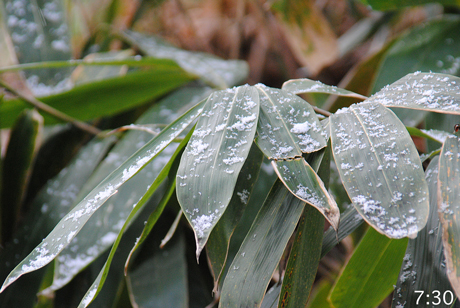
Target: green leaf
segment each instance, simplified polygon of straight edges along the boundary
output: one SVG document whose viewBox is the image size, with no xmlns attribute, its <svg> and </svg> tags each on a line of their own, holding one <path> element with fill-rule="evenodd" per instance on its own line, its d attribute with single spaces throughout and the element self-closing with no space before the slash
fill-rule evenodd
<svg viewBox="0 0 460 308">
<path fill-rule="evenodd" d="M 361 216 L 354 207 L 349 207 L 345 212 L 341 214 L 340 218 L 340 222 L 338 231 L 331 227 L 324 233 L 322 245 L 321 258 L 325 256 L 334 247 L 345 238 L 349 235 L 360 226 L 362 225 L 363 221 Z"/>
<path fill-rule="evenodd" d="M 444 74 L 432 73 L 425 73 L 415 72 L 417 73 L 409 74 L 397 81 L 387 86 L 369 98 L 366 102 L 373 103 L 379 103 L 387 107 L 410 108 L 408 109 L 424 110 L 442 113 L 455 114 L 460 114 L 460 78 Z"/>
<path fill-rule="evenodd" d="M 23 205 L 24 200 L 32 170 L 33 162 L 40 144 L 43 127 L 43 117 L 35 110 L 24 110 L 16 121 L 11 131 L 7 149 L 3 162 L 2 176 L 3 182 L 1 193 L 1 202 L 2 206 L 1 213 L 1 236 L 2 243 L 6 243 L 12 239 L 13 234 L 22 215 Z"/>
<path fill-rule="evenodd" d="M 224 281 L 219 306 L 228 308 L 235 307 L 259 307 L 261 303 L 270 280 L 303 211 L 305 204 L 289 192 L 280 181 L 277 181 L 272 188 L 245 239 L 231 265 Z"/>
<path fill-rule="evenodd" d="M 330 301 L 335 308 L 359 308 L 372 308 L 377 306 L 390 294 L 397 279 L 399 271 L 407 244 L 408 239 L 403 239 L 397 240 L 389 238 L 380 234 L 370 227 L 369 229 L 355 250 L 350 260 L 349 260 L 335 284 L 329 296 Z"/>
<path fill-rule="evenodd" d="M 282 87 L 283 90 L 291 92 L 295 94 L 312 93 L 319 93 L 330 94 L 340 96 L 356 98 L 364 100 L 368 97 L 334 86 L 327 85 L 319 81 L 316 81 L 304 78 L 305 79 L 296 79 L 290 80 L 284 83 Z"/>
<path fill-rule="evenodd" d="M 54 259 L 58 253 L 62 251 L 71 241 L 96 210 L 103 204 L 113 195 L 117 193 L 117 189 L 137 173 L 154 158 L 192 122 L 196 119 L 201 112 L 204 101 L 202 101 L 182 116 L 172 123 L 154 138 L 140 149 L 102 181 L 60 221 L 49 235 L 12 271 L 3 284 L 1 291 L 24 274 L 38 269 L 44 266 Z"/>
<path fill-rule="evenodd" d="M 96 211 L 72 242 L 56 258 L 55 278 L 52 285 L 45 291 L 48 292 L 59 289 L 70 281 L 73 277 L 110 247 L 137 202 L 147 191 L 166 163 L 170 159 L 176 148 L 176 144 L 172 144 L 167 147 L 149 164 L 131 179 L 119 188 L 117 194 L 111 197 L 103 207 Z M 79 195 L 79 201 L 105 178 L 152 138 L 152 134 L 138 131 L 128 131 L 114 147 L 95 171 Z M 147 111 L 143 115 L 136 123 L 140 124 L 153 123 L 169 123 L 176 119 L 189 105 L 194 104 L 209 93 L 209 88 L 197 87 L 184 87 L 169 95 Z M 159 134 L 159 129 L 154 131 Z"/>
<path fill-rule="evenodd" d="M 124 232 L 128 227 L 137 214 L 143 207 L 167 176 L 170 178 L 169 185 L 163 198 L 149 218 L 149 226 L 144 229 L 148 231 L 142 234 L 148 234 L 149 230 L 156 222 L 163 211 L 174 191 L 176 184 L 176 180 L 174 176 L 177 173 L 178 161 L 176 163 L 176 158 L 180 157 L 185 146 L 191 135 L 191 131 L 184 140 L 180 144 L 171 158 L 161 171 L 148 190 L 136 204 L 123 225 L 112 247 L 108 258 L 96 279 L 91 286 L 83 298 L 78 307 L 86 308 L 98 294 L 101 290 L 107 277 L 111 263 L 122 237 Z"/>
<path fill-rule="evenodd" d="M 308 103 L 292 93 L 282 90 L 267 87 L 261 84 L 255 85 L 258 90 L 260 99 L 260 111 L 259 120 L 257 128 L 257 137 L 256 141 L 259 147 L 269 159 L 301 158 L 302 153 L 309 153 L 320 150 L 325 147 L 327 143 L 322 126 L 317 117 L 313 109 Z"/>
<path fill-rule="evenodd" d="M 262 308 L 277 308 L 281 289 L 281 284 L 277 283 L 272 287 L 268 290 L 263 299 L 263 301 L 260 306 Z"/>
<path fill-rule="evenodd" d="M 172 307 L 188 307 L 188 299 L 187 272 L 185 256 L 185 242 L 184 237 L 181 233 L 161 250 L 158 248 L 161 232 L 154 231 L 152 234 L 156 238 L 149 242 L 149 246 L 154 246 L 154 248 L 150 248 L 150 254 L 146 255 L 140 263 L 134 268 L 130 270 L 127 276 L 127 281 L 131 296 L 132 301 L 139 307 L 149 307 L 153 308 Z"/>
<path fill-rule="evenodd" d="M 431 295 L 433 290 L 439 290 L 443 293 L 448 290 L 453 292 L 446 274 L 445 259 L 442 244 L 442 228 L 438 217 L 437 194 L 438 170 L 438 157 L 435 157 L 430 163 L 425 173 L 429 189 L 430 197 L 430 217 L 425 228 L 418 233 L 417 238 L 409 240 L 408 246 L 406 250 L 393 297 L 392 307 L 395 308 L 402 304 L 405 308 L 420 307 L 417 300 L 420 295 L 417 291 L 423 291 L 427 294 Z M 441 303 L 440 307 L 451 307 Z M 426 300 L 422 297 L 423 301 Z"/>
<path fill-rule="evenodd" d="M 324 227 L 324 219 L 320 212 L 309 206 L 306 206 L 298 224 L 292 248 L 289 253 L 289 259 L 286 267 L 279 299 L 279 307 L 305 307 L 309 297 L 312 286 L 315 280 L 316 274 L 321 256 L 322 243 Z M 321 155 L 313 154 L 309 155 L 308 159 L 315 167 L 320 177 L 324 179 L 326 188 L 329 182 L 330 173 L 331 151 L 329 146 Z"/>
<path fill-rule="evenodd" d="M 0 255 L 0 262 L 5 265 L 0 268 L 0 279 L 5 279 L 14 266 L 31 251 L 34 247 L 40 243 L 59 221 L 70 209 L 76 198 L 77 194 L 88 179 L 96 166 L 104 156 L 115 139 L 107 138 L 103 140 L 94 139 L 79 151 L 70 164 L 55 177 L 46 183 L 33 202 L 31 209 L 17 233 L 14 240 L 6 246 Z M 38 272 L 25 276 L 0 294 L 0 302 L 7 307 L 29 307 L 35 299 L 43 272 Z"/>
<path fill-rule="evenodd" d="M 298 230 L 295 236 L 293 246 L 291 250 L 289 259 L 284 276 L 283 285 L 280 296 L 278 307 L 303 307 L 307 303 L 310 293 L 311 288 L 315 279 L 318 266 L 320 259 L 321 247 L 324 225 L 324 219 L 319 211 L 312 207 L 306 207 L 298 225 Z"/>
<path fill-rule="evenodd" d="M 238 177 L 231 200 L 224 213 L 214 228 L 210 235 L 206 247 L 210 266 L 214 277 L 215 285 L 215 290 L 217 290 L 217 284 L 220 279 L 221 275 L 226 263 L 229 249 L 230 241 L 237 225 L 244 212 L 249 201 L 252 197 L 253 188 L 258 178 L 263 159 L 263 155 L 255 143 L 252 143 L 251 149 Z"/>
<path fill-rule="evenodd" d="M 459 170 L 460 162 L 460 141 L 458 136 L 449 136 L 446 140 L 442 148 L 439 160 L 438 189 L 438 212 L 442 227 L 442 238 L 447 268 L 447 275 L 457 297 L 460 296 L 460 229 L 458 201 L 460 197 L 460 174 Z"/>
<path fill-rule="evenodd" d="M 375 10 L 380 10 L 384 11 L 389 10 L 395 10 L 400 9 L 411 6 L 420 6 L 426 4 L 433 3 L 433 0 L 402 0 L 404 1 L 398 0 L 361 0 L 364 4 L 369 5 Z M 436 2 L 446 6 L 460 5 L 460 2 L 457 0 L 438 0 Z"/>
<path fill-rule="evenodd" d="M 439 144 L 442 144 L 448 136 L 453 134 L 442 131 L 431 129 L 427 130 L 423 129 L 418 129 L 414 127 L 406 127 L 406 128 L 411 136 L 415 136 L 425 138 L 429 140 L 433 141 Z"/>
<path fill-rule="evenodd" d="M 273 168 L 282 182 L 289 190 L 293 194 L 302 201 L 306 202 L 314 207 L 323 214 L 326 219 L 330 222 L 334 229 L 338 229 L 340 214 L 339 208 L 326 189 L 323 182 L 308 163 L 302 158 L 285 161 L 272 161 Z"/>
<path fill-rule="evenodd" d="M 326 278 L 318 283 L 317 287 L 313 290 L 311 298 L 306 307 L 309 308 L 331 308 L 331 305 L 327 299 L 329 293 L 332 288 L 332 285 Z"/>
<path fill-rule="evenodd" d="M 424 227 L 428 218 L 429 210 L 428 189 L 418 153 L 405 127 L 391 111 L 380 104 L 372 103 L 361 103 L 342 110 L 330 117 L 332 148 L 336 164 L 344 186 L 355 207 L 365 220 L 379 232 L 393 238 L 399 238 L 416 235 L 418 231 Z"/>
<path fill-rule="evenodd" d="M 239 84 L 245 80 L 248 74 L 248 66 L 244 61 L 236 60 L 223 60 L 212 55 L 199 52 L 186 51 L 172 46 L 157 37 L 150 36 L 136 32 L 127 30 L 122 33 L 123 38 L 132 44 L 138 47 L 141 51 L 150 56 L 161 59 L 170 59 L 176 61 L 184 70 L 201 78 L 209 84 L 223 89 Z"/>
<path fill-rule="evenodd" d="M 140 105 L 148 101 L 159 97 L 193 79 L 193 77 L 187 74 L 168 60 L 159 60 L 158 66 L 154 70 L 136 71 L 121 77 L 116 77 L 78 86 L 68 91 L 40 98 L 42 102 L 70 116 L 80 120 L 89 120 L 98 117 L 112 115 Z M 15 119 L 22 110 L 28 107 L 28 104 L 19 99 L 5 100 L 0 106 L 0 115 L 2 119 L 0 126 L 1 128 L 10 127 Z M 44 115 L 46 125 L 58 122 L 56 119 L 48 115 Z"/>
<path fill-rule="evenodd" d="M 178 172 L 177 191 L 178 200 L 185 215 L 194 230 L 197 247 L 197 259 L 207 241 L 209 235 L 230 202 L 239 173 L 249 152 L 256 130 L 256 125 L 259 113 L 259 97 L 255 88 L 248 86 L 243 86 L 237 88 L 215 92 L 208 98 L 191 139 L 182 157 Z"/>
<path fill-rule="evenodd" d="M 31 6 L 24 3 L 19 4 L 15 0 L 5 0 L 1 5 L 1 9 L 4 13 L 4 17 L 15 48 L 20 63 L 36 62 L 50 60 L 69 60 L 71 57 L 70 37 L 68 28 L 66 11 L 64 6 L 64 2 L 51 0 L 47 0 L 36 2 Z M 41 91 L 44 85 L 55 86 L 69 75 L 70 70 L 43 70 L 39 71 L 30 71 L 26 73 L 32 89 L 36 94 Z"/>
</svg>

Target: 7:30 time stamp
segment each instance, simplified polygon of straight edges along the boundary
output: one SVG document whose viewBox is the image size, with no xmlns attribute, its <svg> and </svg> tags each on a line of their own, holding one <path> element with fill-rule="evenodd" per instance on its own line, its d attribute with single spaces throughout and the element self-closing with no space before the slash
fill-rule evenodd
<svg viewBox="0 0 460 308">
<path fill-rule="evenodd" d="M 451 305 L 454 301 L 456 297 L 454 295 L 452 291 L 448 290 L 444 292 L 438 291 L 440 290 L 435 290 L 431 291 L 431 293 L 420 290 L 415 290 L 414 293 L 418 294 L 418 296 L 416 300 L 416 305 L 420 305 L 418 304 L 425 305 L 432 305 L 434 306 L 442 304 L 445 305 Z"/>
</svg>

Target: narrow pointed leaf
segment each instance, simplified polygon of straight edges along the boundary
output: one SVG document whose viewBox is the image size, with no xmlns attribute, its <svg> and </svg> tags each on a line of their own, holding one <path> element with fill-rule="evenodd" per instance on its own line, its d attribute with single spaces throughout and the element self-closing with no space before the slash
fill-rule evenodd
<svg viewBox="0 0 460 308">
<path fill-rule="evenodd" d="M 113 195 L 117 193 L 117 189 L 137 173 L 148 163 L 154 158 L 192 122 L 194 121 L 201 112 L 204 101 L 202 101 L 182 116 L 172 123 L 153 139 L 140 149 L 102 181 L 60 221 L 49 235 L 12 271 L 3 284 L 1 291 L 24 274 L 38 269 L 44 266 L 53 260 L 72 240 L 96 210 L 103 204 Z"/>
<path fill-rule="evenodd" d="M 137 202 L 148 190 L 152 183 L 159 174 L 176 149 L 177 142 L 166 147 L 155 159 L 132 178 L 118 189 L 118 193 L 110 198 L 103 207 L 96 211 L 70 244 L 56 258 L 53 284 L 45 292 L 50 292 L 61 288 L 111 246 L 115 240 L 117 235 Z M 157 128 L 154 135 L 145 132 L 129 131 L 118 141 L 98 167 L 79 194 L 77 202 L 85 196 L 106 177 L 145 144 L 161 131 Z M 136 122 L 140 124 L 153 123 L 160 123 L 165 126 L 175 120 L 184 111 L 209 95 L 209 88 L 197 87 L 183 87 L 158 102 L 142 115 Z M 158 199 L 162 197 L 158 195 Z"/>
<path fill-rule="evenodd" d="M 311 289 L 315 280 L 316 274 L 321 256 L 322 244 L 325 221 L 322 213 L 310 206 L 306 206 L 298 224 L 296 233 L 294 237 L 294 242 L 290 252 L 282 284 L 282 288 L 279 301 L 279 307 L 289 308 L 305 307 L 310 295 Z M 330 175 L 331 151 L 330 146 L 323 151 L 322 156 L 316 153 L 310 154 L 308 160 L 315 166 L 319 176 L 325 181 L 325 187 L 328 187 Z"/>
<path fill-rule="evenodd" d="M 445 131 L 436 130 L 432 129 L 427 130 L 423 129 L 418 129 L 414 127 L 406 127 L 406 128 L 411 136 L 415 136 L 425 138 L 432 141 L 436 142 L 439 146 L 439 144 L 443 144 L 446 138 L 452 134 Z"/>
<path fill-rule="evenodd" d="M 378 231 L 392 238 L 400 238 L 414 235 L 425 226 L 429 213 L 428 189 L 419 157 L 411 138 L 406 129 L 392 111 L 379 104 L 371 103 L 361 103 L 342 110 L 330 117 L 332 148 L 336 164 L 344 186 L 354 206 L 366 221 Z"/>
<path fill-rule="evenodd" d="M 442 238 L 447 268 L 447 275 L 458 298 L 460 295 L 460 223 L 459 219 L 460 215 L 460 210 L 458 204 L 458 200 L 460 200 L 460 140 L 458 136 L 451 136 L 446 139 L 440 155 L 439 162 L 438 189 L 438 210 L 442 228 Z"/>
<path fill-rule="evenodd" d="M 215 92 L 208 98 L 190 141 L 182 157 L 178 172 L 177 191 L 178 199 L 184 213 L 194 229 L 197 246 L 197 258 L 205 245 L 212 230 L 224 212 L 231 198 L 240 171 L 249 152 L 255 133 L 259 110 L 259 97 L 255 88 L 248 86 L 243 86 L 236 88 Z"/>
<path fill-rule="evenodd" d="M 443 251 L 442 240 L 442 229 L 438 214 L 437 197 L 438 167 L 438 157 L 435 157 L 430 163 L 425 172 L 430 194 L 430 217 L 425 228 L 418 233 L 417 238 L 409 240 L 408 246 L 406 250 L 393 297 L 392 307 L 404 306 L 406 308 L 415 308 L 430 299 L 423 296 L 421 301 L 417 301 L 421 293 L 414 291 L 423 291 L 427 294 L 432 295 L 432 291 L 437 290 L 443 292 L 450 291 L 454 294 L 446 273 L 445 259 Z M 436 307 L 452 307 L 442 302 Z"/>
<path fill-rule="evenodd" d="M 329 194 L 323 182 L 308 163 L 302 158 L 285 161 L 272 161 L 272 164 L 276 172 L 283 183 L 296 197 L 318 209 L 336 230 L 338 227 L 340 215 L 339 209 L 333 198 Z"/>
<path fill-rule="evenodd" d="M 368 98 L 366 96 L 362 95 L 334 86 L 327 85 L 319 81 L 309 80 L 311 79 L 296 79 L 290 80 L 284 83 L 282 87 L 283 90 L 291 92 L 295 94 L 312 93 L 319 93 L 330 94 L 340 96 L 357 98 L 364 100 Z"/>
<path fill-rule="evenodd" d="M 223 89 L 239 84 L 245 80 L 248 74 L 248 66 L 244 61 L 236 60 L 224 60 L 208 54 L 197 52 L 186 51 L 170 45 L 157 37 L 150 36 L 136 32 L 125 30 L 122 34 L 125 39 L 132 44 L 137 46 L 145 53 L 150 56 L 161 59 L 170 59 L 175 61 L 186 71 L 198 76 L 210 84 Z"/>
<path fill-rule="evenodd" d="M 120 77 L 115 77 L 81 85 L 75 87 L 70 90 L 46 96 L 40 97 L 40 101 L 70 116 L 80 120 L 89 120 L 98 117 L 112 115 L 143 104 L 148 101 L 159 97 L 196 78 L 186 73 L 176 65 L 170 61 L 162 60 L 157 60 L 159 64 L 155 69 L 136 71 Z M 14 120 L 23 109 L 30 107 L 27 103 L 19 99 L 10 99 L 0 105 L 0 115 L 2 119 L 0 126 L 2 128 L 11 126 Z M 60 121 L 49 115 L 44 114 L 45 124 L 59 123 Z"/>
<path fill-rule="evenodd" d="M 239 175 L 230 203 L 219 221 L 214 228 L 209 237 L 207 244 L 207 255 L 209 259 L 209 263 L 214 277 L 215 287 L 216 291 L 219 280 L 226 263 L 231 237 L 245 210 L 248 203 L 252 196 L 252 192 L 257 179 L 258 179 L 259 173 L 264 156 L 253 141 L 251 149 Z"/>
<path fill-rule="evenodd" d="M 460 78 L 450 75 L 434 73 L 418 73 L 409 74 L 395 82 L 387 86 L 369 98 L 366 102 L 373 102 L 382 104 L 387 107 L 393 107 L 423 110 L 441 113 L 454 114 L 460 114 Z"/>
<path fill-rule="evenodd" d="M 91 286 L 83 298 L 78 307 L 84 308 L 88 306 L 100 292 L 106 280 L 110 267 L 113 258 L 124 233 L 132 221 L 150 198 L 158 187 L 165 179 L 169 175 L 170 179 L 168 187 L 164 196 L 149 218 L 149 226 L 143 229 L 144 240 L 149 232 L 160 216 L 173 193 L 176 185 L 174 176 L 177 171 L 178 160 L 176 163 L 176 158 L 179 157 L 190 137 L 191 133 L 189 133 L 185 139 L 181 143 L 174 154 L 149 188 L 145 195 L 136 203 L 128 217 L 124 223 L 112 247 L 108 258 L 96 279 Z"/>
<path fill-rule="evenodd" d="M 133 307 L 143 307 L 158 308 L 167 307 L 184 308 L 188 307 L 187 269 L 185 255 L 185 249 L 186 243 L 182 234 L 178 234 L 176 238 L 163 249 L 153 248 L 152 254 L 130 271 L 127 277 L 127 282 L 131 296 L 131 301 L 137 305 Z M 152 235 L 156 237 L 147 244 L 158 246 L 158 242 L 162 233 L 154 231 Z"/>
<path fill-rule="evenodd" d="M 1 224 L 2 228 L 1 232 L 2 238 L 2 243 L 8 242 L 12 237 L 21 216 L 22 205 L 27 189 L 30 177 L 35 156 L 40 145 L 43 126 L 43 117 L 35 110 L 25 110 L 17 120 L 11 131 L 7 149 L 3 162 L 2 175 L 3 180 L 0 205 L 2 203 Z"/>
<path fill-rule="evenodd" d="M 378 306 L 391 292 L 396 282 L 408 240 L 407 238 L 398 240 L 389 238 L 382 235 L 370 228 L 359 244 L 337 280 L 329 296 L 330 301 L 335 308 L 372 308 Z"/>
<path fill-rule="evenodd" d="M 305 203 L 290 193 L 281 182 L 276 181 L 264 203 L 231 265 L 224 281 L 219 306 L 227 308 L 238 307 L 260 307 L 267 287 L 288 242 L 304 209 Z"/>
<path fill-rule="evenodd" d="M 304 153 L 309 153 L 317 151 L 325 147 L 327 143 L 325 137 L 323 129 L 312 107 L 305 101 L 299 97 L 287 91 L 271 88 L 259 84 L 255 86 L 259 90 L 260 104 L 260 112 L 257 130 L 258 135 L 256 140 L 259 147 L 269 159 L 282 159 L 299 157 Z"/>
<path fill-rule="evenodd" d="M 5 247 L 0 256 L 0 261 L 3 265 L 0 269 L 0 279 L 5 279 L 14 266 L 24 258 L 34 247 L 40 243 L 59 221 L 70 209 L 78 193 L 88 179 L 95 168 L 106 153 L 109 147 L 113 144 L 114 138 L 108 138 L 101 140 L 95 139 L 91 141 L 78 152 L 69 165 L 65 168 L 55 177 L 48 181 L 33 202 L 30 211 L 24 219 L 24 223 L 16 234 L 13 241 Z M 0 302 L 7 307 L 29 307 L 28 302 L 32 303 L 38 290 L 42 274 L 33 274 L 23 277 L 0 295 Z"/>
<path fill-rule="evenodd" d="M 294 239 L 294 242 L 284 276 L 282 289 L 280 295 L 279 303 L 278 307 L 286 308 L 290 307 L 294 308 L 299 307 L 304 307 L 308 300 L 313 283 L 315 279 L 318 266 L 321 254 L 321 248 L 324 226 L 324 219 L 321 215 L 321 213 L 311 206 L 307 206 L 299 222 L 298 229 Z"/>
</svg>

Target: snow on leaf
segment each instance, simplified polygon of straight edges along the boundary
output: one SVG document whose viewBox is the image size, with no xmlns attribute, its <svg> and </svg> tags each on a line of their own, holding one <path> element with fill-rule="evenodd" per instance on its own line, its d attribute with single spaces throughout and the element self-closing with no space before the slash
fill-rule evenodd
<svg viewBox="0 0 460 308">
<path fill-rule="evenodd" d="M 296 197 L 318 209 L 337 231 L 340 216 L 339 209 L 334 199 L 329 194 L 322 181 L 309 164 L 302 158 L 286 161 L 272 161 L 273 166 L 280 179 L 284 184 Z"/>
<path fill-rule="evenodd" d="M 362 99 L 366 99 L 368 97 L 350 91 L 333 86 L 327 85 L 319 81 L 310 80 L 310 79 L 305 78 L 303 79 L 296 79 L 290 80 L 284 83 L 282 87 L 283 90 L 291 92 L 295 94 L 310 93 L 320 93 L 331 94 L 340 96 L 351 97 Z"/>
<path fill-rule="evenodd" d="M 206 243 L 210 233 L 224 212 L 232 196 L 236 181 L 249 152 L 255 134 L 259 111 L 259 99 L 257 89 L 248 85 L 212 93 L 205 105 L 203 112 L 197 123 L 196 128 L 182 156 L 177 175 L 177 193 L 179 202 L 185 215 L 194 229 L 197 243 L 197 257 Z"/>
<path fill-rule="evenodd" d="M 346 190 L 355 207 L 365 220 L 378 231 L 392 238 L 400 238 L 416 234 L 426 223 L 429 210 L 428 190 L 420 160 L 414 145 L 406 129 L 393 112 L 380 104 L 364 102 L 339 111 L 330 118 L 332 149 L 341 179 Z"/>
<path fill-rule="evenodd" d="M 387 86 L 366 100 L 368 102 L 380 103 L 387 107 L 393 107 L 415 109 L 424 110 L 442 113 L 456 114 L 460 114 L 460 78 L 449 75 L 434 73 L 419 73 L 409 74 L 394 83 Z"/>
<path fill-rule="evenodd" d="M 59 222 L 48 236 L 8 275 L 0 291 L 1 292 L 8 286 L 24 274 L 38 269 L 44 266 L 53 260 L 71 241 L 100 206 L 106 202 L 117 190 L 122 184 L 128 180 L 125 171 L 129 172 L 132 176 L 142 169 L 144 165 L 139 164 L 140 160 L 148 163 L 155 157 L 170 143 L 191 123 L 192 123 L 201 112 L 204 101 L 202 101 L 164 129 L 163 131 L 146 144 L 102 181 Z"/>
<path fill-rule="evenodd" d="M 309 153 L 317 151 L 326 146 L 325 132 L 313 109 L 308 103 L 297 96 L 289 92 L 277 89 L 267 87 L 261 84 L 254 86 L 258 89 L 260 98 L 260 112 L 257 130 L 258 135 L 256 141 L 259 147 L 264 153 L 268 157 L 272 159 L 282 159 L 299 157 L 304 153 Z"/>
</svg>

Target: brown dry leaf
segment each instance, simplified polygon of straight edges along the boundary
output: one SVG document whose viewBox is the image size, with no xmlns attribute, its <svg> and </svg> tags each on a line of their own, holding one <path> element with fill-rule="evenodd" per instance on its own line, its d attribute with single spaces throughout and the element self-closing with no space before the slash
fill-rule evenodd
<svg viewBox="0 0 460 308">
<path fill-rule="evenodd" d="M 303 1 L 283 2 L 276 7 L 276 14 L 282 27 L 283 32 L 293 52 L 301 64 L 307 69 L 309 74 L 316 75 L 324 67 L 334 62 L 338 57 L 338 52 L 337 39 L 330 25 L 316 5 L 314 1 Z"/>
</svg>

